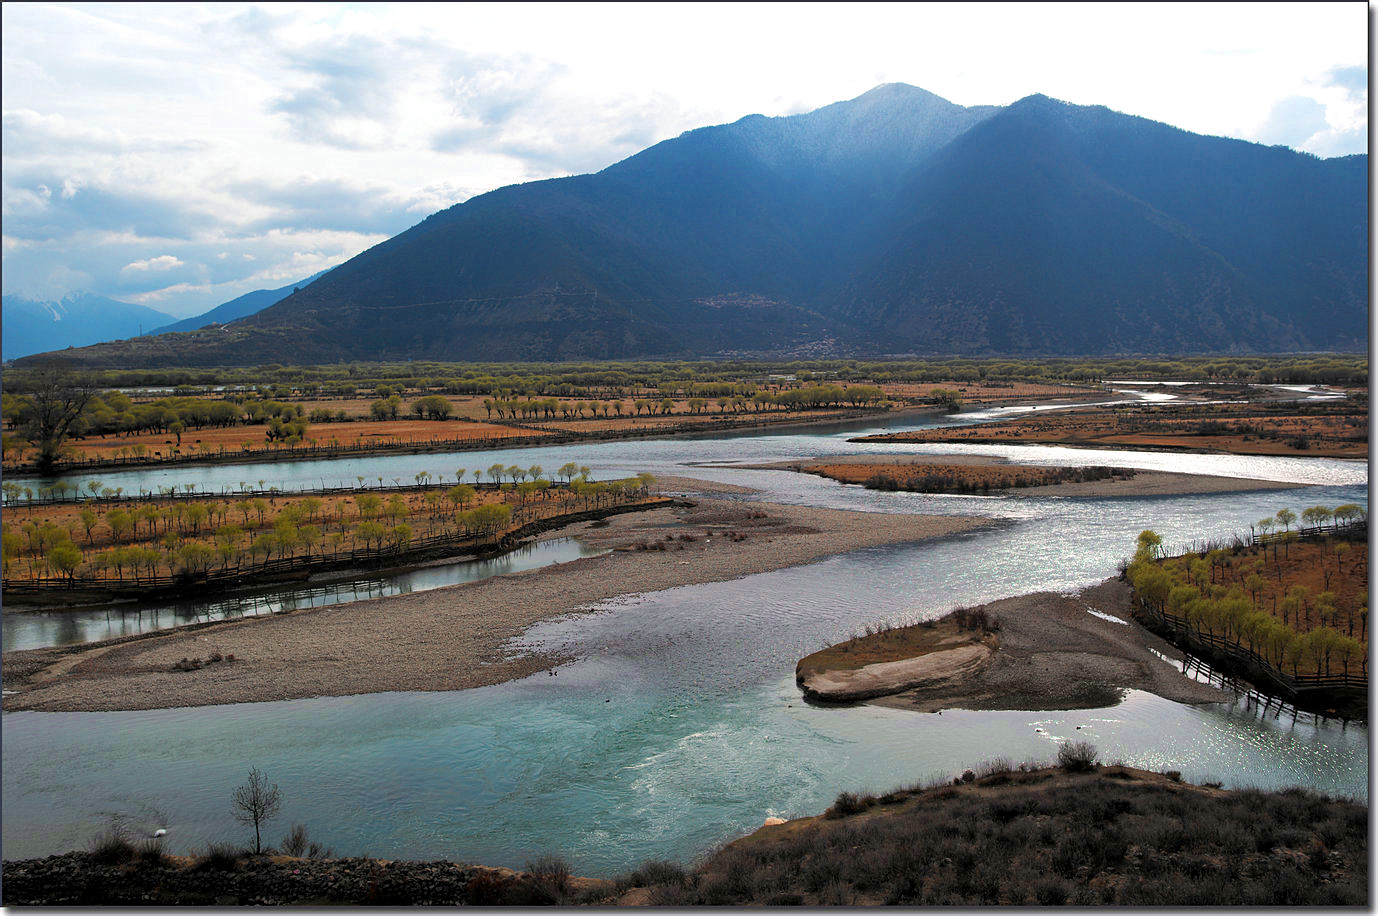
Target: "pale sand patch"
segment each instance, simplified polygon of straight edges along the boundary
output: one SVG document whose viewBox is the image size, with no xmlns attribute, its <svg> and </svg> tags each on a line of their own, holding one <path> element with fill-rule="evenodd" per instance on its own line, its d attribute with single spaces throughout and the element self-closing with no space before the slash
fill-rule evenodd
<svg viewBox="0 0 1378 916">
<path fill-rule="evenodd" d="M 4 709 L 103 710 L 162 708 L 397 691 L 443 691 L 490 685 L 540 672 L 565 658 L 511 655 L 506 643 L 539 620 L 584 609 L 618 596 L 728 579 L 805 563 L 858 548 L 944 536 L 990 523 L 984 519 L 868 513 L 770 504 L 704 500 L 692 508 L 679 507 L 615 516 L 606 525 L 587 523 L 564 530 L 595 546 L 622 548 L 607 555 L 435 590 L 225 623 L 186 632 L 172 631 L 117 645 L 5 653 L 6 686 L 20 691 L 4 698 Z M 183 673 L 170 667 L 182 657 L 207 657 L 214 649 L 237 658 Z M 665 551 L 632 551 L 632 545 L 690 532 L 694 542 L 674 540 Z M 743 541 L 724 536 L 729 530 L 746 536 Z"/>
<path fill-rule="evenodd" d="M 991 647 L 981 644 L 972 644 L 933 652 L 913 658 L 871 664 L 853 670 L 828 670 L 807 675 L 800 684 L 807 698 L 832 702 L 847 702 L 868 699 L 919 687 L 928 687 L 973 674 L 992 653 Z"/>
<path fill-rule="evenodd" d="M 760 492 L 757 488 L 681 476 L 665 475 L 658 475 L 655 479 L 652 489 L 659 494 L 666 495 L 701 494 L 718 494 L 745 495 Z"/>
</svg>

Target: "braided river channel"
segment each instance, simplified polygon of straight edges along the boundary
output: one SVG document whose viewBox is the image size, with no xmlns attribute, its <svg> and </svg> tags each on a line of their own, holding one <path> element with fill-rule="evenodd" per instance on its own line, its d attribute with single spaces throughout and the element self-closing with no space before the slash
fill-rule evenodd
<svg viewBox="0 0 1378 916">
<path fill-rule="evenodd" d="M 1368 502 L 1366 463 L 1344 460 L 1076 450 L 1055 447 L 848 443 L 852 435 L 953 423 L 953 418 L 894 417 L 836 425 L 575 446 L 103 474 L 102 483 L 129 492 L 194 482 L 200 490 L 235 489 L 241 480 L 296 489 L 487 467 L 496 462 L 557 467 L 572 459 L 605 479 L 642 471 L 736 484 L 760 491 L 737 498 L 880 512 L 979 515 L 994 525 L 938 540 L 858 550 L 766 574 L 615 599 L 593 613 L 546 621 L 530 629 L 512 651 L 557 647 L 577 660 L 548 675 L 462 692 L 402 693 L 117 713 L 4 713 L 3 723 L 3 845 L 6 859 L 80 849 L 115 816 L 135 825 L 166 828 L 171 851 L 194 852 L 210 842 L 244 842 L 244 829 L 231 818 L 230 792 L 255 765 L 281 787 L 284 807 L 265 842 L 299 822 L 338 854 L 417 859 L 442 858 L 519 868 L 544 853 L 559 854 L 580 874 L 609 876 L 653 857 L 686 862 L 774 817 L 819 813 L 841 790 L 881 790 L 955 772 L 996 757 L 1048 760 L 1069 736 L 1094 743 L 1104 759 L 1181 772 L 1187 780 L 1269 788 L 1297 785 L 1368 800 L 1368 726 L 1263 709 L 1247 699 L 1196 708 L 1132 690 L 1114 707 L 1079 711 L 915 713 L 863 705 L 825 708 L 804 704 L 792 678 L 797 658 L 880 621 L 913 622 L 968 605 L 1039 590 L 1070 591 L 1114 575 L 1144 527 L 1156 530 L 1168 546 L 1240 533 L 1277 509 Z M 720 466 L 858 453 L 985 454 L 1038 465 L 1091 464 L 1283 481 L 1296 488 L 1190 496 L 1058 497 L 1054 488 L 1028 495 L 969 497 L 877 492 L 786 471 Z M 97 640 L 132 624 L 69 611 L 26 624 L 6 617 L 5 648 Z M 575 541 L 484 570 L 418 571 L 368 583 L 360 597 L 425 588 L 577 558 L 586 551 Z M 132 611 L 171 620 L 266 612 L 316 598 L 287 591 L 252 609 L 225 603 Z"/>
</svg>

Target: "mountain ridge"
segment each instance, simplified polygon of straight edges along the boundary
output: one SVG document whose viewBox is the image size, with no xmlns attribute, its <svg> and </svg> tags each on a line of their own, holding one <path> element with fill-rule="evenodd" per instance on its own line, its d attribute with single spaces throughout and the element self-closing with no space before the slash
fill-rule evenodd
<svg viewBox="0 0 1378 916">
<path fill-rule="evenodd" d="M 852 100 L 777 119 L 757 115 L 685 132 L 590 174 L 505 186 L 438 212 L 211 339 L 124 348 L 123 358 L 238 364 L 282 358 L 266 350 L 293 336 L 298 359 L 559 359 L 771 355 L 973 354 L 1094 355 L 1118 352 L 1224 352 L 1362 348 L 1367 346 L 1367 156 L 1325 160 L 1281 148 L 1204 136 L 1099 106 L 1079 106 L 1034 94 L 1007 106 L 964 107 L 905 84 L 884 84 Z M 114 358 L 98 349 L 80 356 L 87 361 Z"/>
</svg>

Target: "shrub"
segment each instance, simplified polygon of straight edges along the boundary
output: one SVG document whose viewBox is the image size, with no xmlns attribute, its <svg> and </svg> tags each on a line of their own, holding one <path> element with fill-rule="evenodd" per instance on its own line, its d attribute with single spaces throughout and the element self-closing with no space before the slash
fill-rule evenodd
<svg viewBox="0 0 1378 916">
<path fill-rule="evenodd" d="M 652 860 L 645 862 L 618 883 L 627 887 L 650 887 L 664 885 L 685 885 L 690 878 L 679 865 L 665 860 Z"/>
<path fill-rule="evenodd" d="M 526 870 L 531 877 L 534 887 L 542 897 L 547 897 L 553 902 L 559 903 L 568 895 L 572 870 L 566 861 L 554 855 L 544 855 L 527 864 Z"/>
<path fill-rule="evenodd" d="M 150 838 L 139 844 L 136 851 L 136 859 L 140 865 L 156 866 L 164 864 L 166 860 L 163 841 L 157 838 Z"/>
<path fill-rule="evenodd" d="M 301 824 L 295 824 L 281 842 L 280 847 L 282 854 L 295 857 L 313 858 L 330 858 L 333 854 L 333 850 L 323 847 L 318 843 L 309 839 L 307 828 Z"/>
<path fill-rule="evenodd" d="M 1086 741 L 1064 743 L 1058 750 L 1058 764 L 1065 770 L 1069 772 L 1090 772 L 1095 769 L 1098 753 L 1094 746 Z"/>
<path fill-rule="evenodd" d="M 92 860 L 100 864 L 111 865 L 124 863 L 134 858 L 136 851 L 134 846 L 124 834 L 112 827 L 97 835 L 89 844 L 89 853 Z"/>
<path fill-rule="evenodd" d="M 209 870 L 230 871 L 237 869 L 240 858 L 244 855 L 245 851 L 228 843 L 208 844 L 194 866 L 196 870 Z"/>
<path fill-rule="evenodd" d="M 826 819 L 835 819 L 863 812 L 877 803 L 873 795 L 861 795 L 857 793 L 840 792 L 833 805 L 823 814 Z"/>
<path fill-rule="evenodd" d="M 1180 771 L 1172 770 L 1167 770 L 1164 774 L 1167 778 L 1173 782 L 1180 782 L 1182 775 Z"/>
</svg>

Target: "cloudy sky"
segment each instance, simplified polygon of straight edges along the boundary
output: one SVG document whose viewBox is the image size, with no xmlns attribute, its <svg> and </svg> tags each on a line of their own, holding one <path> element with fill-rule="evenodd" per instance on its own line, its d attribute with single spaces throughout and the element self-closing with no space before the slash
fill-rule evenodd
<svg viewBox="0 0 1378 916">
<path fill-rule="evenodd" d="M 701 4 L 193 4 L 7 3 L 3 5 L 3 292 L 46 298 L 84 289 L 184 317 L 251 290 L 286 285 L 352 256 L 451 204 L 506 184 L 596 170 L 685 130 L 752 114 L 788 115 L 856 96 L 882 82 L 907 82 L 964 105 L 1007 104 L 1032 93 L 1109 107 L 1203 133 L 1289 146 L 1325 157 L 1366 151 L 1368 4 L 1288 4 Z"/>
</svg>

